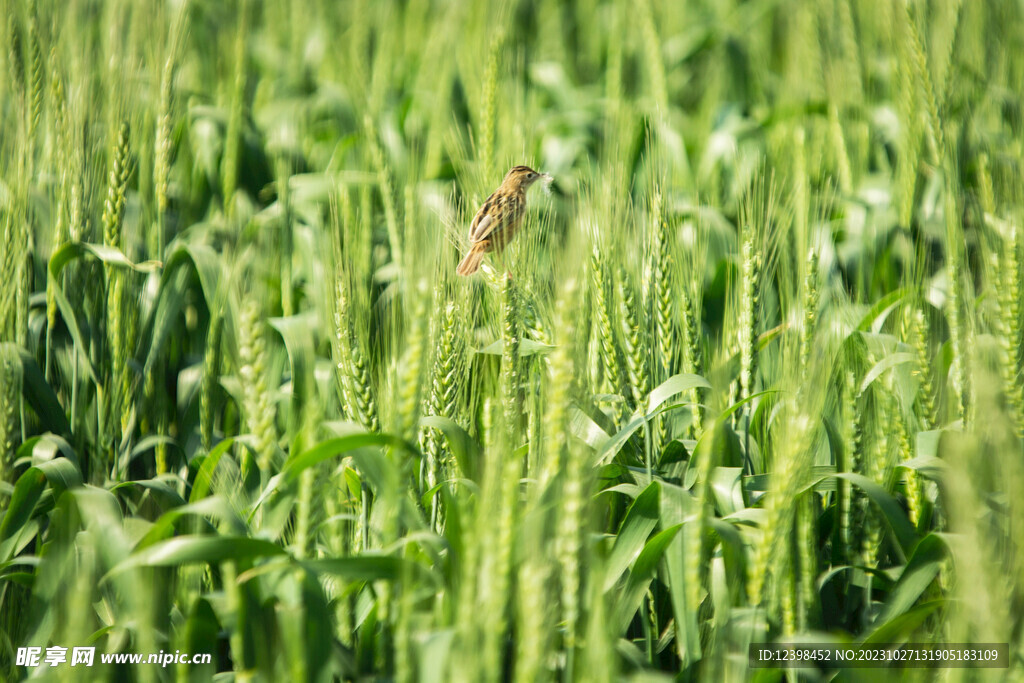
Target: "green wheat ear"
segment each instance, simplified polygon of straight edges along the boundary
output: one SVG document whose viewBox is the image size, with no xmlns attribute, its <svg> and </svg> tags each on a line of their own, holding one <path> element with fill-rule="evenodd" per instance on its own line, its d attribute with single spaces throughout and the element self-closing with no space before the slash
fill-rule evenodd
<svg viewBox="0 0 1024 683">
<path fill-rule="evenodd" d="M 435 319 L 434 343 L 436 348 L 429 381 L 429 392 L 424 402 L 423 415 L 444 417 L 462 423 L 462 400 L 468 376 L 462 307 L 454 300 L 445 300 L 448 289 L 439 285 L 434 292 L 435 308 L 442 311 Z M 434 429 L 424 428 L 420 431 L 419 440 L 425 459 L 425 477 L 427 489 L 432 490 L 441 481 L 460 476 L 457 463 L 441 433 Z M 439 530 L 444 522 L 438 501 L 440 496 L 436 495 L 431 498 L 431 524 Z"/>
<path fill-rule="evenodd" d="M 518 620 L 516 626 L 517 642 L 516 655 L 517 659 L 516 670 L 520 680 L 543 680 L 542 672 L 546 672 L 545 657 L 548 643 L 552 633 L 553 611 L 551 601 L 550 589 L 552 570 L 548 561 L 541 552 L 536 556 L 525 558 L 520 564 L 516 579 L 518 591 L 516 591 Z"/>
<path fill-rule="evenodd" d="M 398 211 L 398 205 L 395 194 L 395 184 L 392 172 L 378 138 L 378 129 L 372 117 L 367 113 L 362 121 L 372 163 L 377 175 L 377 180 L 382 200 L 392 261 L 401 267 L 404 263 L 403 250 L 403 238 Z"/>
<path fill-rule="evenodd" d="M 106 269 L 107 283 L 107 336 L 110 359 L 110 374 L 107 392 L 110 428 L 118 430 L 114 437 L 115 444 L 122 441 L 116 434 L 123 434 L 128 427 L 131 412 L 130 397 L 134 374 L 128 364 L 128 358 L 134 351 L 137 332 L 138 308 L 135 273 L 108 265 Z M 130 129 L 127 121 L 122 121 L 118 128 L 108 178 L 107 191 L 102 218 L 104 245 L 125 251 L 123 226 L 129 179 L 131 175 L 130 146 Z"/>
<path fill-rule="evenodd" d="M 268 472 L 276 451 L 277 437 L 275 421 L 276 412 L 268 383 L 268 354 L 266 346 L 266 333 L 261 304 L 250 294 L 243 303 L 238 322 L 239 348 L 239 373 L 244 391 L 244 411 L 248 430 L 255 440 L 256 465 L 260 472 Z M 247 479 L 250 474 L 243 465 L 243 479 Z"/>
<path fill-rule="evenodd" d="M 588 495 L 588 470 L 583 449 L 568 438 L 568 412 L 574 368 L 570 346 L 576 332 L 572 308 L 575 302 L 576 282 L 570 278 L 563 289 L 558 305 L 557 320 L 557 346 L 551 361 L 549 405 L 545 418 L 546 467 L 549 473 L 542 481 L 553 480 L 555 471 L 562 471 L 562 484 L 555 551 L 559 569 L 559 584 L 561 588 L 562 620 L 565 625 L 567 646 L 571 648 L 575 645 L 580 621 L 582 557 Z"/>
<path fill-rule="evenodd" d="M 952 379 L 956 416 L 970 423 L 972 416 L 972 392 L 970 368 L 973 332 L 969 315 L 964 267 L 966 259 L 963 228 L 960 222 L 960 202 L 955 195 L 953 181 L 947 178 L 945 212 L 947 242 L 950 253 L 948 259 L 948 272 L 950 287 L 946 310 L 950 329 L 953 352 Z"/>
<path fill-rule="evenodd" d="M 3 223 L 2 242 L 0 242 L 0 275 L 5 283 L 17 283 L 21 281 L 21 251 L 20 247 L 23 243 L 19 228 L 11 212 L 6 212 L 2 219 Z M 17 341 L 20 333 L 18 324 L 20 303 L 18 287 L 5 286 L 0 289 L 0 341 Z"/>
<path fill-rule="evenodd" d="M 52 252 L 58 251 L 69 240 L 69 226 L 68 217 L 71 200 L 72 172 L 72 160 L 75 153 L 71 150 L 72 142 L 64 83 L 56 68 L 57 61 L 54 49 L 50 56 L 50 61 L 54 68 L 51 78 L 51 95 L 56 143 L 56 148 L 53 152 L 53 162 L 61 168 L 57 190 L 56 214 L 54 224 Z M 56 325 L 57 303 L 54 288 L 48 284 L 46 291 L 46 312 L 47 326 L 46 357 L 44 370 L 48 379 L 50 378 L 53 343 L 53 331 Z"/>
<path fill-rule="evenodd" d="M 173 98 L 173 83 L 175 71 L 175 56 L 172 52 L 166 59 L 161 75 L 159 94 L 159 101 L 154 145 L 153 184 L 157 216 L 156 245 L 156 259 L 162 260 L 164 247 L 167 237 L 167 215 L 169 204 L 169 182 L 171 166 L 172 146 L 171 134 Z"/>
<path fill-rule="evenodd" d="M 523 371 L 520 349 L 522 331 L 520 317 L 519 293 L 511 275 L 507 274 L 502 281 L 503 330 L 502 381 L 505 428 L 510 442 L 514 442 L 519 436 L 523 411 L 522 375 Z"/>
<path fill-rule="evenodd" d="M 650 0 L 641 0 L 638 7 L 644 41 L 646 64 L 650 90 L 656 107 L 662 112 L 668 112 L 668 99 L 665 67 L 662 55 L 662 47 L 655 22 Z"/>
<path fill-rule="evenodd" d="M 347 282 L 340 272 L 336 277 L 334 292 L 334 311 L 335 361 L 340 392 L 344 402 L 343 407 L 344 413 L 351 419 L 361 424 L 370 431 L 379 431 L 380 425 L 375 388 L 372 382 L 367 354 L 363 350 L 362 341 L 356 332 L 355 313 Z"/>
<path fill-rule="evenodd" d="M 623 353 L 629 385 L 632 391 L 633 405 L 637 408 L 641 406 L 649 388 L 647 339 L 641 322 L 640 311 L 644 306 L 638 300 L 636 288 L 624 268 L 618 268 L 616 283 L 617 301 L 619 305 L 619 315 Z"/>
<path fill-rule="evenodd" d="M 738 339 L 740 362 L 739 390 L 739 400 L 744 400 L 752 396 L 757 369 L 757 345 L 758 341 L 760 288 L 762 257 L 758 247 L 755 243 L 755 229 L 751 226 L 744 228 L 741 249 L 741 277 L 739 306 Z"/>
<path fill-rule="evenodd" d="M 797 621 L 796 626 L 799 631 L 804 632 L 808 629 L 812 621 L 817 599 L 816 581 L 819 573 L 817 550 L 817 526 L 818 511 L 813 489 L 802 494 L 797 505 L 797 558 L 798 562 L 797 581 Z"/>
<path fill-rule="evenodd" d="M 780 450 L 773 462 L 772 485 L 765 504 L 765 519 L 761 528 L 762 534 L 753 547 L 747 574 L 747 595 L 751 604 L 758 605 L 768 598 L 770 606 L 784 617 L 784 627 L 795 631 L 796 599 L 796 584 L 793 580 L 792 566 L 784 568 L 777 567 L 773 558 L 784 557 L 792 561 L 790 554 L 783 551 L 792 535 L 796 518 L 796 495 L 807 472 L 807 461 L 811 440 L 810 419 L 797 411 L 794 400 L 790 399 L 782 407 L 782 414 L 777 418 L 785 421 L 780 428 L 783 432 L 778 441 Z M 777 583 L 778 594 L 773 595 L 769 585 L 769 580 Z M 776 604 L 772 604 L 776 597 L 782 599 Z"/>
<path fill-rule="evenodd" d="M 1020 299 L 1024 291 L 1021 261 L 1021 247 L 1018 228 L 1013 226 L 1003 253 L 1003 263 L 1001 276 L 1003 296 L 1001 303 L 1001 323 L 1002 329 L 1004 389 L 1007 395 L 1007 401 L 1014 414 L 1018 436 L 1024 437 L 1024 389 L 1020 382 L 1021 374 L 1024 369 L 1024 332 L 1022 322 L 1022 310 Z"/>
<path fill-rule="evenodd" d="M 920 403 L 920 417 L 922 424 L 925 428 L 933 428 L 936 419 L 934 397 L 934 387 L 932 377 L 931 357 L 929 349 L 928 328 L 923 311 L 919 305 L 915 305 L 910 313 L 909 331 L 905 340 L 913 349 L 915 361 L 915 369 L 920 381 L 920 386 L 918 392 L 918 399 Z"/>
<path fill-rule="evenodd" d="M 800 363 L 804 380 L 807 380 L 810 365 L 819 305 L 819 293 L 818 276 L 819 258 L 817 252 L 813 249 L 808 252 L 804 282 L 804 292 L 803 321 L 801 334 Z"/>
<path fill-rule="evenodd" d="M 111 167 L 108 177 L 107 191 L 102 218 L 104 244 L 120 249 L 124 247 L 122 230 L 128 183 L 131 174 L 130 155 L 129 123 L 123 120 L 119 125 L 112 155 Z"/>
<path fill-rule="evenodd" d="M 506 30 L 499 26 L 489 43 L 489 48 L 486 66 L 483 80 L 484 86 L 480 116 L 480 154 L 481 162 L 484 173 L 489 173 L 495 167 L 495 149 L 497 117 L 498 83 L 500 72 L 502 49 L 505 39 Z"/>
<path fill-rule="evenodd" d="M 915 189 L 917 181 L 922 131 L 920 120 L 918 81 L 915 77 L 914 68 L 897 69 L 895 98 L 902 125 L 902 134 L 899 141 L 900 151 L 896 164 L 895 191 L 897 199 L 896 206 L 900 225 L 908 228 L 911 224 Z M 896 9 L 893 24 L 894 37 L 900 62 L 909 65 L 918 65 L 918 52 L 915 48 L 916 28 L 911 26 L 912 20 L 908 12 Z"/>
<path fill-rule="evenodd" d="M 614 299 L 610 272 L 602 249 L 595 244 L 591 257 L 592 290 L 595 299 L 597 329 L 595 335 L 600 344 L 601 359 L 604 372 L 604 387 L 610 394 L 618 394 L 624 390 L 623 374 L 619 360 L 618 333 L 612 322 L 618 317 L 613 305 Z M 615 404 L 616 421 L 621 421 L 625 411 L 623 406 L 620 402 Z"/>
<path fill-rule="evenodd" d="M 701 285 L 700 281 L 695 281 L 688 287 L 684 288 L 680 293 L 680 306 L 682 314 L 682 325 L 684 332 L 683 357 L 683 371 L 701 376 L 703 372 L 701 327 L 700 312 L 700 293 Z M 700 436 L 703 430 L 703 420 L 704 410 L 701 404 L 703 399 L 702 390 L 694 388 L 691 393 L 692 413 L 693 419 L 688 430 L 690 438 L 696 438 Z"/>
<path fill-rule="evenodd" d="M 415 437 L 420 408 L 423 368 L 429 361 L 429 348 L 428 319 L 427 315 L 429 296 L 426 281 L 422 279 L 412 293 L 415 300 L 412 306 L 412 316 L 407 327 L 404 352 L 400 356 L 397 375 L 398 383 L 396 433 L 412 441 Z"/>
<path fill-rule="evenodd" d="M 916 470 L 909 468 L 903 468 L 904 490 L 906 495 L 909 519 L 915 526 L 919 525 L 923 513 L 924 497 L 923 483 Z M 905 417 L 901 414 L 896 425 L 897 429 L 898 449 L 900 461 L 906 463 L 914 457 L 914 452 L 910 442 L 910 427 Z"/>
<path fill-rule="evenodd" d="M 574 361 L 572 345 L 578 328 L 573 316 L 578 288 L 575 279 L 571 279 L 563 286 L 557 306 L 555 328 L 556 332 L 555 349 L 551 354 L 548 366 L 548 380 L 547 407 L 543 416 L 543 462 L 540 475 L 542 485 L 551 481 L 562 468 L 564 459 L 567 455 L 569 416 L 571 396 L 574 383 Z"/>
<path fill-rule="evenodd" d="M 32 146 L 37 150 L 41 147 L 39 132 L 42 120 L 43 104 L 45 88 L 44 79 L 45 66 L 42 47 L 40 41 L 38 21 L 33 7 L 29 12 L 28 35 L 28 51 L 29 55 L 28 72 L 29 107 L 28 118 L 28 136 Z"/>
<path fill-rule="evenodd" d="M 22 365 L 15 346 L 7 343 L 0 345 L 0 482 L 10 482 L 14 479 L 11 475 L 14 463 L 16 447 L 20 438 L 19 419 L 22 389 Z"/>
<path fill-rule="evenodd" d="M 860 394 L 857 384 L 857 377 L 851 369 L 845 369 L 842 374 L 840 419 L 842 420 L 842 444 L 837 461 L 837 470 L 841 472 L 860 472 L 862 456 L 861 450 L 863 427 L 863 412 L 860 405 Z M 837 492 L 837 506 L 840 553 L 847 561 L 853 561 L 854 535 L 853 521 L 854 491 L 852 484 L 845 479 L 838 481 Z"/>
<path fill-rule="evenodd" d="M 16 95 L 22 95 L 24 91 L 25 79 L 25 71 L 21 40 L 21 33 L 17 17 L 17 13 L 12 11 L 8 15 L 7 25 L 8 47 L 7 61 L 11 83 Z"/>
<path fill-rule="evenodd" d="M 203 447 L 208 451 L 212 448 L 215 416 L 215 411 L 218 401 L 218 393 L 217 389 L 221 370 L 221 350 L 224 322 L 224 316 L 220 313 L 215 313 L 208 330 L 203 365 L 203 374 L 200 398 L 200 431 Z"/>
<path fill-rule="evenodd" d="M 663 214 L 661 192 L 656 190 L 652 213 L 654 244 L 653 292 L 655 319 L 655 336 L 660 368 L 660 378 L 664 379 L 676 373 L 679 351 L 677 347 L 678 334 L 675 303 L 680 298 L 674 251 L 675 240 L 668 221 Z"/>
</svg>

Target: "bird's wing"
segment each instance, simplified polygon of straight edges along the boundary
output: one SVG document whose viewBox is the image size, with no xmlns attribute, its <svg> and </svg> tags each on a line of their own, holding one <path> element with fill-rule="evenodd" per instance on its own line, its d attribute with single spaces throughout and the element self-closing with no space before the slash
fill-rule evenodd
<svg viewBox="0 0 1024 683">
<path fill-rule="evenodd" d="M 480 213 L 478 213 L 471 226 L 469 236 L 471 242 L 475 243 L 483 240 L 494 231 L 497 227 L 494 214 L 481 215 L 483 208 Z"/>
<path fill-rule="evenodd" d="M 470 226 L 469 235 L 470 242 L 477 242 L 481 241 L 499 227 L 497 219 L 500 215 L 500 203 L 497 191 L 490 196 L 476 214 Z"/>
<path fill-rule="evenodd" d="M 520 195 L 495 192 L 488 199 L 477 213 L 470 227 L 469 238 L 472 244 L 489 238 L 496 233 L 518 222 L 524 212 L 524 204 Z"/>
</svg>

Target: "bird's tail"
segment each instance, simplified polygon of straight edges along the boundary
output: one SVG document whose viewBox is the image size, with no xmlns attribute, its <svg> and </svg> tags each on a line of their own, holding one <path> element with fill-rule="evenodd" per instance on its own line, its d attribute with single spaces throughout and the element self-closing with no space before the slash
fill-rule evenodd
<svg viewBox="0 0 1024 683">
<path fill-rule="evenodd" d="M 486 251 L 487 241 L 475 243 L 456 269 L 456 273 L 461 276 L 466 276 L 471 275 L 477 271 Z"/>
</svg>

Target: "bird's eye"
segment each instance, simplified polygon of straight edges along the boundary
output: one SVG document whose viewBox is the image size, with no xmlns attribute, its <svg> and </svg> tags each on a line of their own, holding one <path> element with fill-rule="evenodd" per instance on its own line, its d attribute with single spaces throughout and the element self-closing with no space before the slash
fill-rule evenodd
<svg viewBox="0 0 1024 683">
<path fill-rule="evenodd" d="M 532 172 L 531 171 L 528 175 L 528 178 L 532 179 L 532 178 L 536 177 L 536 174 Z"/>
</svg>

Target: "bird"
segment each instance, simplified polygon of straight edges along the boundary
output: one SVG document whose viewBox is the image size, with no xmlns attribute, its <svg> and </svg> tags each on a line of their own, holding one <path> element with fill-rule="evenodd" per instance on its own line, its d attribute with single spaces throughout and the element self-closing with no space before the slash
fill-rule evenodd
<svg viewBox="0 0 1024 683">
<path fill-rule="evenodd" d="M 550 182 L 551 176 L 534 170 L 528 166 L 518 165 L 510 169 L 498 189 L 492 193 L 476 213 L 470 225 L 469 234 L 470 250 L 456 268 L 456 274 L 467 277 L 477 271 L 485 254 L 492 251 L 500 253 L 514 237 L 521 225 L 526 205 L 526 193 L 529 187 L 539 180 L 543 179 Z"/>
</svg>

